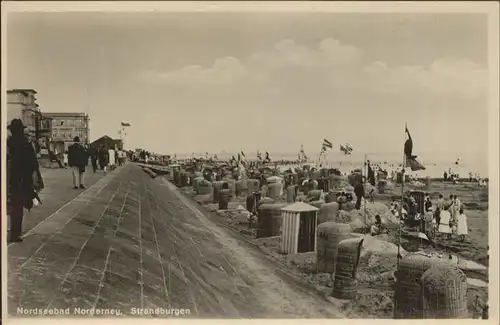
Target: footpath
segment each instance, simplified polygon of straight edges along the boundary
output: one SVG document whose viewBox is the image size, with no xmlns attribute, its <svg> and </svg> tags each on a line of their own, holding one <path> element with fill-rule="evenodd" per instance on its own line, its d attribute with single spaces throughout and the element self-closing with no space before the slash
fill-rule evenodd
<svg viewBox="0 0 500 325">
<path fill-rule="evenodd" d="M 99 315 L 212 317 L 233 318 L 342 318 L 341 314 L 326 300 L 280 277 L 272 263 L 216 225 L 170 183 L 161 177 L 153 179 L 134 164 L 130 163 L 102 177 L 96 176 L 94 184 L 74 197 L 49 204 L 51 184 L 47 184 L 44 204 L 52 205 L 55 212 L 46 207 L 45 216 L 37 206 L 32 214 L 38 214 L 25 229 L 29 229 L 22 243 L 16 243 L 8 246 L 8 310 L 10 317 L 44 313 L 51 317 L 64 310 L 63 316 Z"/>
</svg>

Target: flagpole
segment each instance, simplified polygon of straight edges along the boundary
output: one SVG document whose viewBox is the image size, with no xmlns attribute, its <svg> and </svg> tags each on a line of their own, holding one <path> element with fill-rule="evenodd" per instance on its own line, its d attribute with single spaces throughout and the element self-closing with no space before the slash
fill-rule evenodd
<svg viewBox="0 0 500 325">
<path fill-rule="evenodd" d="M 401 200 L 399 210 L 399 218 L 398 239 L 398 245 L 397 266 L 397 270 L 399 270 L 400 263 L 399 259 L 400 255 L 401 240 L 402 228 L 401 222 L 402 220 L 402 216 L 404 197 L 405 178 L 406 158 L 406 154 L 403 149 L 402 175 Z M 405 129 L 404 133 L 406 136 L 407 125 L 405 122 Z"/>
<path fill-rule="evenodd" d="M 367 227 L 367 207 L 366 196 L 366 192 L 365 194 L 364 203 L 365 221 L 365 231 L 368 232 Z M 365 157 L 364 162 L 366 172 L 368 169 L 367 162 L 367 155 L 365 152 Z M 367 177 L 365 177 L 365 182 L 362 181 L 363 185 L 364 186 L 367 180 Z M 367 172 L 366 173 L 365 175 L 367 176 Z"/>
<path fill-rule="evenodd" d="M 401 201 L 399 209 L 399 218 L 398 223 L 399 221 L 398 230 L 398 237 L 397 260 L 397 267 L 396 272 L 399 271 L 400 267 L 400 255 L 401 243 L 402 227 L 401 222 L 402 224 L 402 212 L 403 208 L 404 192 L 405 178 L 406 158 L 406 154 L 404 149 L 403 151 L 402 174 L 402 180 L 401 197 Z M 397 303 L 399 302 L 395 298 L 393 311 L 394 317 L 396 317 Z M 407 124 L 405 122 L 405 129 L 404 133 L 406 137 Z"/>
</svg>

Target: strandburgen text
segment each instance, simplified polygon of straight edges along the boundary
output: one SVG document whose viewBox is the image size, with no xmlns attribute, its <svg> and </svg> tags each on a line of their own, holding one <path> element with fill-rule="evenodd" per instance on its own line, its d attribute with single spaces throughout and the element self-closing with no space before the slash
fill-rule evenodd
<svg viewBox="0 0 500 325">
<path fill-rule="evenodd" d="M 132 308 L 130 309 L 131 315 L 154 315 L 175 316 L 185 316 L 190 315 L 190 309 L 164 308 Z"/>
</svg>

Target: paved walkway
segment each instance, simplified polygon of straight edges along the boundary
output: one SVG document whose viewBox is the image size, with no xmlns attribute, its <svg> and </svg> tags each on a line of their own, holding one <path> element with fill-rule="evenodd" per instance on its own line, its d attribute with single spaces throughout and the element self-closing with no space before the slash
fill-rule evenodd
<svg viewBox="0 0 500 325">
<path fill-rule="evenodd" d="M 41 171 L 43 179 L 44 179 L 45 187 L 40 193 L 40 197 L 43 203 L 25 214 L 23 225 L 23 232 L 26 233 L 30 231 L 46 218 L 73 200 L 76 196 L 81 194 L 85 190 L 76 190 L 72 189 L 72 174 L 71 169 L 56 169 L 42 168 Z M 87 187 L 91 186 L 104 176 L 104 171 L 98 171 L 95 173 L 88 171 L 92 168 L 87 168 L 84 182 Z"/>
<path fill-rule="evenodd" d="M 23 241 L 9 246 L 8 302 L 9 315 L 16 316 L 18 307 L 29 309 L 39 308 L 60 309 L 70 308 L 73 315 L 75 307 L 86 309 L 118 309 L 122 315 L 134 316 L 134 308 L 159 308 L 188 309 L 193 317 L 343 317 L 326 300 L 292 285 L 278 276 L 274 265 L 218 227 L 205 216 L 172 185 L 161 178 L 153 180 L 137 166 L 130 164 L 103 178 L 45 222 L 36 227 Z"/>
</svg>

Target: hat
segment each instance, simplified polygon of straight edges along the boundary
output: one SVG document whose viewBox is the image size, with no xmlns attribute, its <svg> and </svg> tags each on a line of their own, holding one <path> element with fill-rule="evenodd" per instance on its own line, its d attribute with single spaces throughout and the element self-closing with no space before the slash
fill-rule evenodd
<svg viewBox="0 0 500 325">
<path fill-rule="evenodd" d="M 22 119 L 15 118 L 17 119 L 13 119 L 10 124 L 7 128 L 10 130 L 24 130 L 26 127 L 21 120 Z"/>
<path fill-rule="evenodd" d="M 80 142 L 80 138 L 77 136 L 74 137 L 74 142 Z"/>
</svg>

